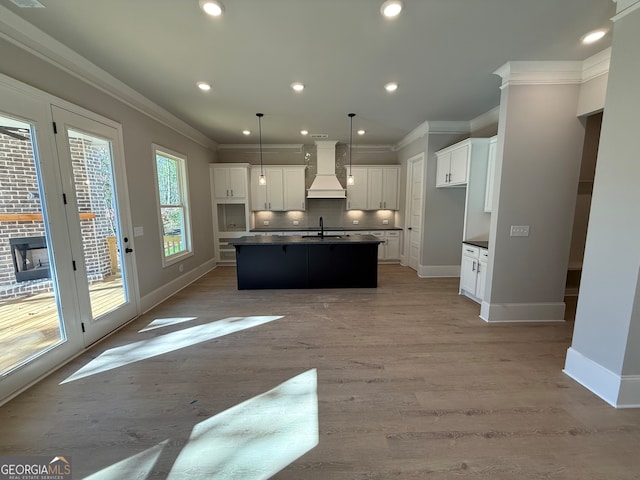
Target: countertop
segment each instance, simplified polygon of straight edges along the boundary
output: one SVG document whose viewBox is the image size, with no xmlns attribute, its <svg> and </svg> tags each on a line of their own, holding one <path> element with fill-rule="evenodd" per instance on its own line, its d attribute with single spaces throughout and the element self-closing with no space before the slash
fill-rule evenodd
<svg viewBox="0 0 640 480">
<path fill-rule="evenodd" d="M 323 238 L 314 235 L 309 237 L 297 235 L 287 236 L 280 236 L 276 235 L 270 236 L 245 236 L 235 239 L 229 239 L 227 243 L 234 246 L 251 245 L 300 245 L 323 244 L 331 244 L 335 245 L 340 244 L 346 245 L 351 244 L 378 244 L 383 242 L 373 235 L 355 235 L 333 236 L 326 236 Z"/>
<path fill-rule="evenodd" d="M 464 243 L 462 244 L 466 244 L 474 246 L 485 249 L 489 249 L 489 243 L 488 241 L 474 240 L 467 240 L 462 242 Z"/>
<path fill-rule="evenodd" d="M 386 226 L 373 228 L 367 227 L 355 227 L 357 226 L 343 227 L 329 226 L 324 228 L 325 232 L 332 231 L 343 231 L 347 232 L 368 231 L 378 231 L 399 230 L 403 229 L 399 227 L 393 227 Z M 263 227 L 251 229 L 250 232 L 292 232 L 317 232 L 321 229 L 318 227 L 294 227 L 287 227 L 281 228 L 271 227 L 263 228 Z"/>
</svg>

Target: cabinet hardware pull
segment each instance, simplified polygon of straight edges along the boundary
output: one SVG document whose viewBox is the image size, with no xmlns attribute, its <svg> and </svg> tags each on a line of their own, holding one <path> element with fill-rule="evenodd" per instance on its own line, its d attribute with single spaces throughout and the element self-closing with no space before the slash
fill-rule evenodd
<svg viewBox="0 0 640 480">
<path fill-rule="evenodd" d="M 231 191 L 231 196 L 233 197 L 234 196 L 233 191 L 232 189 Z"/>
<path fill-rule="evenodd" d="M 269 209 L 271 209 L 271 204 L 269 201 Z"/>
<path fill-rule="evenodd" d="M 379 208 L 382 208 L 382 202 L 380 202 L 380 204 Z"/>
<path fill-rule="evenodd" d="M 265 201 L 264 207 L 266 211 L 267 208 L 267 203 Z"/>
<path fill-rule="evenodd" d="M 480 273 L 480 263 L 478 263 L 477 269 L 477 273 Z"/>
<path fill-rule="evenodd" d="M 227 198 L 229 195 L 229 191 L 227 188 L 226 193 Z"/>
<path fill-rule="evenodd" d="M 473 261 L 472 270 L 473 271 L 475 272 L 476 270 L 476 263 L 477 262 Z"/>
</svg>

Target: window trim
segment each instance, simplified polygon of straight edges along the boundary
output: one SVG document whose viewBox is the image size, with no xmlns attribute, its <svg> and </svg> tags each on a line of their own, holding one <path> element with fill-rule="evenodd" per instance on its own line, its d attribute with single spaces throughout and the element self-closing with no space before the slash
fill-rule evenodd
<svg viewBox="0 0 640 480">
<path fill-rule="evenodd" d="M 160 252 L 163 268 L 169 267 L 194 255 L 192 246 L 193 244 L 191 228 L 191 220 L 190 197 L 188 181 L 188 161 L 186 155 L 160 145 L 152 143 L 152 158 L 156 199 L 156 207 L 159 230 L 159 236 Z M 160 200 L 160 196 L 157 163 L 157 158 L 158 154 L 170 159 L 176 160 L 180 166 L 178 173 L 179 179 L 180 196 L 184 213 L 184 229 L 185 249 L 178 253 L 168 256 L 164 255 L 164 231 L 162 219 L 162 206 Z"/>
</svg>

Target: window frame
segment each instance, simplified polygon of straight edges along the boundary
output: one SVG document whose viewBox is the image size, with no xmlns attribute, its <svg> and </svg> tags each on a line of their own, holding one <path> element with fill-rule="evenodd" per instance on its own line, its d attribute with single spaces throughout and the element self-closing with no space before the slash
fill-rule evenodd
<svg viewBox="0 0 640 480">
<path fill-rule="evenodd" d="M 175 151 L 157 144 L 152 144 L 154 177 L 158 220 L 161 258 L 163 267 L 168 267 L 177 263 L 193 255 L 191 225 L 191 214 L 189 198 L 188 171 L 188 160 L 186 155 Z M 178 169 L 177 174 L 178 178 L 177 183 L 181 205 L 162 205 L 160 198 L 160 188 L 158 174 L 157 159 L 160 156 L 177 162 Z M 184 246 L 182 251 L 169 255 L 165 255 L 164 228 L 162 217 L 162 208 L 182 208 L 183 212 L 183 232 Z"/>
</svg>

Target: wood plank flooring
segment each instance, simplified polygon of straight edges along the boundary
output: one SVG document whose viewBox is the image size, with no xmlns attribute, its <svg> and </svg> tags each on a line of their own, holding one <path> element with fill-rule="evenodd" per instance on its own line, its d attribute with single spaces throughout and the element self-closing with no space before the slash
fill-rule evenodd
<svg viewBox="0 0 640 480">
<path fill-rule="evenodd" d="M 380 265 L 378 289 L 236 291 L 234 267 L 219 267 L 1 408 L 0 454 L 71 456 L 75 478 L 138 479 L 260 478 L 325 480 L 340 479 L 538 479 L 621 480 L 640 479 L 640 410 L 615 410 L 561 372 L 574 324 L 487 324 L 478 318 L 479 305 L 457 294 L 458 279 L 419 279 L 411 269 L 395 265 Z M 317 445 L 307 450 L 308 435 L 288 433 L 317 421 Z M 245 330 L 239 328 L 246 317 L 271 315 L 283 317 Z M 303 455 L 268 471 L 271 460 L 302 449 Z M 95 374 L 61 384 L 87 364 Z M 218 324 L 238 330 L 223 336 L 213 336 L 213 327 Z M 142 332 L 154 319 L 175 324 Z M 310 371 L 317 373 L 317 386 L 290 379 L 311 378 Z M 308 407 L 309 395 L 317 396 L 317 411 Z M 132 354 L 150 356 L 132 363 Z"/>
</svg>

